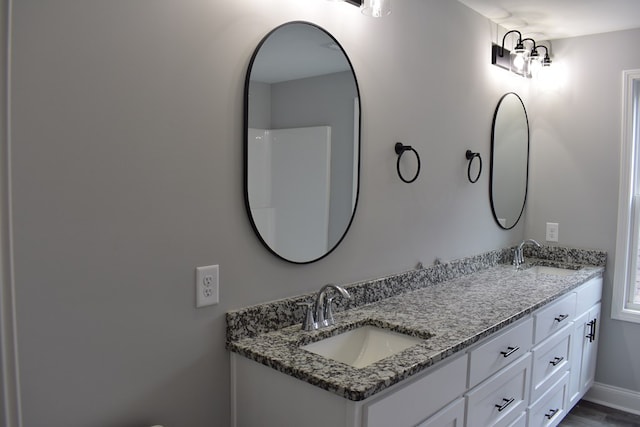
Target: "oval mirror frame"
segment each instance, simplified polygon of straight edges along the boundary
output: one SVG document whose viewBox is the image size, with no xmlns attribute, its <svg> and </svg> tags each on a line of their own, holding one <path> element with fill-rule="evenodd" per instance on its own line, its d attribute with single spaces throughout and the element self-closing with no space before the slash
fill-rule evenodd
<svg viewBox="0 0 640 427">
<path fill-rule="evenodd" d="M 491 207 L 494 218 L 498 226 L 506 230 L 512 229 L 516 226 L 523 214 L 526 202 L 528 189 L 529 155 L 530 138 L 528 116 L 522 99 L 515 92 L 509 92 L 502 96 L 498 103 L 493 118 L 491 140 L 490 182 L 489 186 Z"/>
<path fill-rule="evenodd" d="M 276 27 L 263 38 L 255 49 L 248 66 L 244 91 L 244 191 L 245 207 L 252 227 L 260 242 L 273 254 L 283 260 L 296 264 L 308 264 L 324 258 L 336 249 L 343 240 L 352 224 L 358 203 L 360 183 L 360 136 L 361 130 L 360 91 L 352 63 L 336 38 L 318 25 L 303 21 L 291 21 Z M 339 53 L 344 63 L 343 70 L 329 69 L 308 75 L 320 79 L 324 76 L 338 76 L 351 81 L 352 88 L 342 93 L 353 93 L 349 106 L 341 104 L 337 111 L 348 107 L 348 113 L 341 115 L 339 121 L 348 121 L 350 138 L 341 137 L 345 123 L 332 127 L 332 123 L 300 123 L 292 125 L 281 121 L 264 129 L 255 129 L 252 119 L 256 106 L 251 104 L 253 83 L 252 77 L 259 73 L 270 73 L 259 68 L 266 62 L 263 57 L 277 39 L 286 36 L 285 32 L 299 32 L 296 37 L 290 37 L 297 46 L 291 49 L 276 49 L 282 71 L 289 75 L 281 78 L 286 82 L 302 81 L 305 77 L 290 75 L 297 62 L 312 62 L 318 60 L 323 68 L 332 62 L 328 57 Z M 256 175 L 256 169 L 262 171 L 264 166 L 255 167 L 256 161 L 264 163 L 261 156 L 256 155 L 262 148 L 256 151 L 254 141 L 264 136 L 270 142 L 279 141 L 286 146 L 287 134 L 299 132 L 318 134 L 326 150 L 302 156 L 291 153 L 291 145 L 284 149 L 269 144 L 268 188 L 265 192 L 257 187 L 255 183 L 265 182 Z M 274 212 L 290 212 L 289 208 L 263 208 L 264 193 L 268 193 L 267 199 L 282 199 L 275 193 L 288 194 L 294 186 L 300 187 L 304 181 L 325 182 L 325 188 L 321 192 L 322 208 L 313 210 L 309 207 L 317 201 L 313 197 L 310 203 L 301 203 L 294 197 L 289 197 L 294 204 L 304 206 L 306 212 L 278 221 Z M 301 166 L 304 162 L 296 162 L 296 168 L 305 170 L 304 176 L 272 171 L 288 171 L 281 165 L 293 163 L 278 158 L 319 159 L 320 165 L 306 163 L 309 167 Z M 312 61 L 306 61 L 294 52 L 305 39 L 305 32 L 312 45 L 301 48 L 306 52 L 317 52 Z M 321 226 L 306 227 L 300 224 L 310 220 L 308 213 L 325 212 Z M 288 115 L 286 120 L 305 108 L 322 102 L 288 106 L 296 113 Z M 314 189 L 307 191 L 299 188 L 293 189 L 304 198 L 309 194 L 317 194 L 318 188 L 313 184 Z M 324 170 L 326 177 L 310 179 L 307 174 L 316 174 L 315 169 Z M 275 228 L 285 237 L 274 239 Z M 272 72 L 270 77 L 274 83 L 278 81 Z M 276 227 L 272 224 L 283 224 L 287 227 Z M 269 225 L 265 226 L 265 217 L 269 218 Z M 317 235 L 321 241 L 316 244 L 315 240 Z M 265 215 L 261 210 L 271 211 Z M 290 152 L 282 157 L 281 152 Z M 272 70 L 273 62 L 269 60 Z"/>
</svg>

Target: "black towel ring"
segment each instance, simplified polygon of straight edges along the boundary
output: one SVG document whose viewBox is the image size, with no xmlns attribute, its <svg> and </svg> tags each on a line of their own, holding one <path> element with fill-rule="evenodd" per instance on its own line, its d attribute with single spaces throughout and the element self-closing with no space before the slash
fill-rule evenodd
<svg viewBox="0 0 640 427">
<path fill-rule="evenodd" d="M 466 150 L 466 159 L 469 161 L 467 174 L 468 178 L 471 183 L 476 183 L 480 177 L 480 176 L 482 172 L 482 160 L 480 154 L 481 153 L 475 153 L 470 150 Z M 477 157 L 479 161 L 479 168 L 478 173 L 475 179 L 471 179 L 471 167 L 473 162 L 474 161 L 472 160 Z"/>
<path fill-rule="evenodd" d="M 403 182 L 407 183 L 411 183 L 415 181 L 420 173 L 421 163 L 419 155 L 416 150 L 412 147 L 408 145 L 404 145 L 400 142 L 395 143 L 395 151 L 398 156 L 397 163 L 397 171 L 398 175 Z M 417 170 L 415 175 L 412 179 L 408 180 L 403 177 L 400 168 L 400 162 L 401 158 L 405 151 L 414 151 L 417 161 Z"/>
</svg>

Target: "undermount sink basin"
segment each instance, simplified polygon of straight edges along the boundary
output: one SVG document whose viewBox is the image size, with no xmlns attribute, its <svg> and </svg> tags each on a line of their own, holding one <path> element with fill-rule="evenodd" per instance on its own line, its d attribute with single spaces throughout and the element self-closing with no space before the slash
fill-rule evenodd
<svg viewBox="0 0 640 427">
<path fill-rule="evenodd" d="M 422 339 L 389 330 L 367 325 L 301 347 L 302 349 L 357 368 L 363 368 L 375 362 L 398 353 L 423 341 Z"/>
<path fill-rule="evenodd" d="M 542 274 L 560 276 L 564 276 L 569 275 L 575 273 L 576 270 L 570 269 L 562 268 L 547 266 L 538 265 L 531 268 L 528 270 L 536 274 Z"/>
</svg>

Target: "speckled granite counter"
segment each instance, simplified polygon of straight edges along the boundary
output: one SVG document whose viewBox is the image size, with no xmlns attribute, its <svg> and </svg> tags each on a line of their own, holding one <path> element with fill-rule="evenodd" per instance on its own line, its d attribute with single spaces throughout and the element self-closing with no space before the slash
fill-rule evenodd
<svg viewBox="0 0 640 427">
<path fill-rule="evenodd" d="M 510 324 L 593 278 L 602 275 L 606 261 L 606 253 L 547 247 L 525 253 L 543 258 L 538 263 L 579 269 L 567 276 L 539 274 L 530 269 L 517 270 L 503 262 L 509 258 L 511 250 L 507 249 L 372 281 L 346 286 L 355 297 L 335 315 L 336 325 L 308 333 L 300 329 L 302 314 L 296 302 L 310 299 L 310 294 L 227 313 L 228 332 L 228 349 L 265 365 L 354 401 L 362 400 L 431 366 Z M 327 359 L 298 347 L 365 324 L 382 326 L 427 340 L 400 353 L 359 369 Z"/>
</svg>

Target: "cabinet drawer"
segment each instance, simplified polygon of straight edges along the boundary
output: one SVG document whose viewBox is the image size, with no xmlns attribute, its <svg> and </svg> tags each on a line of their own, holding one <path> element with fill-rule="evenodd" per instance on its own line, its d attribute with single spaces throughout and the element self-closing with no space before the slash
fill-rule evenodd
<svg viewBox="0 0 640 427">
<path fill-rule="evenodd" d="M 415 427 L 463 427 L 464 423 L 464 399 L 460 398 L 425 421 L 417 426 Z"/>
<path fill-rule="evenodd" d="M 513 423 L 509 424 L 509 426 L 507 427 L 527 427 L 527 423 L 526 412 L 523 412 Z"/>
<path fill-rule="evenodd" d="M 598 277 L 588 281 L 576 290 L 577 296 L 576 314 L 579 315 L 589 309 L 594 305 L 601 300 L 602 290 L 602 277 Z"/>
<path fill-rule="evenodd" d="M 469 388 L 473 387 L 499 370 L 526 353 L 531 349 L 532 343 L 533 322 L 532 319 L 528 319 L 523 322 L 499 334 L 470 352 Z"/>
<path fill-rule="evenodd" d="M 534 314 L 535 321 L 534 344 L 539 343 L 554 333 L 558 331 L 570 323 L 574 319 L 576 311 L 576 293 L 571 293 L 554 302 Z"/>
<path fill-rule="evenodd" d="M 531 402 L 535 402 L 548 390 L 550 386 L 557 382 L 564 372 L 569 368 L 570 338 L 573 328 L 568 325 L 562 330 L 532 349 L 533 364 L 532 373 Z"/>
<path fill-rule="evenodd" d="M 380 398 L 365 406 L 363 410 L 364 424 L 368 427 L 385 427 L 394 426 L 401 427 L 405 426 L 409 427 L 414 426 L 427 418 L 445 406 L 456 398 L 462 396 L 465 390 L 467 371 L 467 354 L 427 374 L 423 377 L 411 382 L 394 392 Z"/>
<path fill-rule="evenodd" d="M 491 378 L 472 390 L 467 395 L 467 404 L 466 427 L 498 427 L 507 426 L 514 422 L 526 408 L 529 397 L 529 380 L 531 365 L 531 353 L 527 354 L 499 372 Z"/>
<path fill-rule="evenodd" d="M 549 391 L 542 396 L 540 400 L 529 409 L 528 418 L 528 427 L 552 427 L 557 426 L 565 415 L 567 398 L 568 384 L 569 375 L 567 371 L 562 377 Z"/>
</svg>

